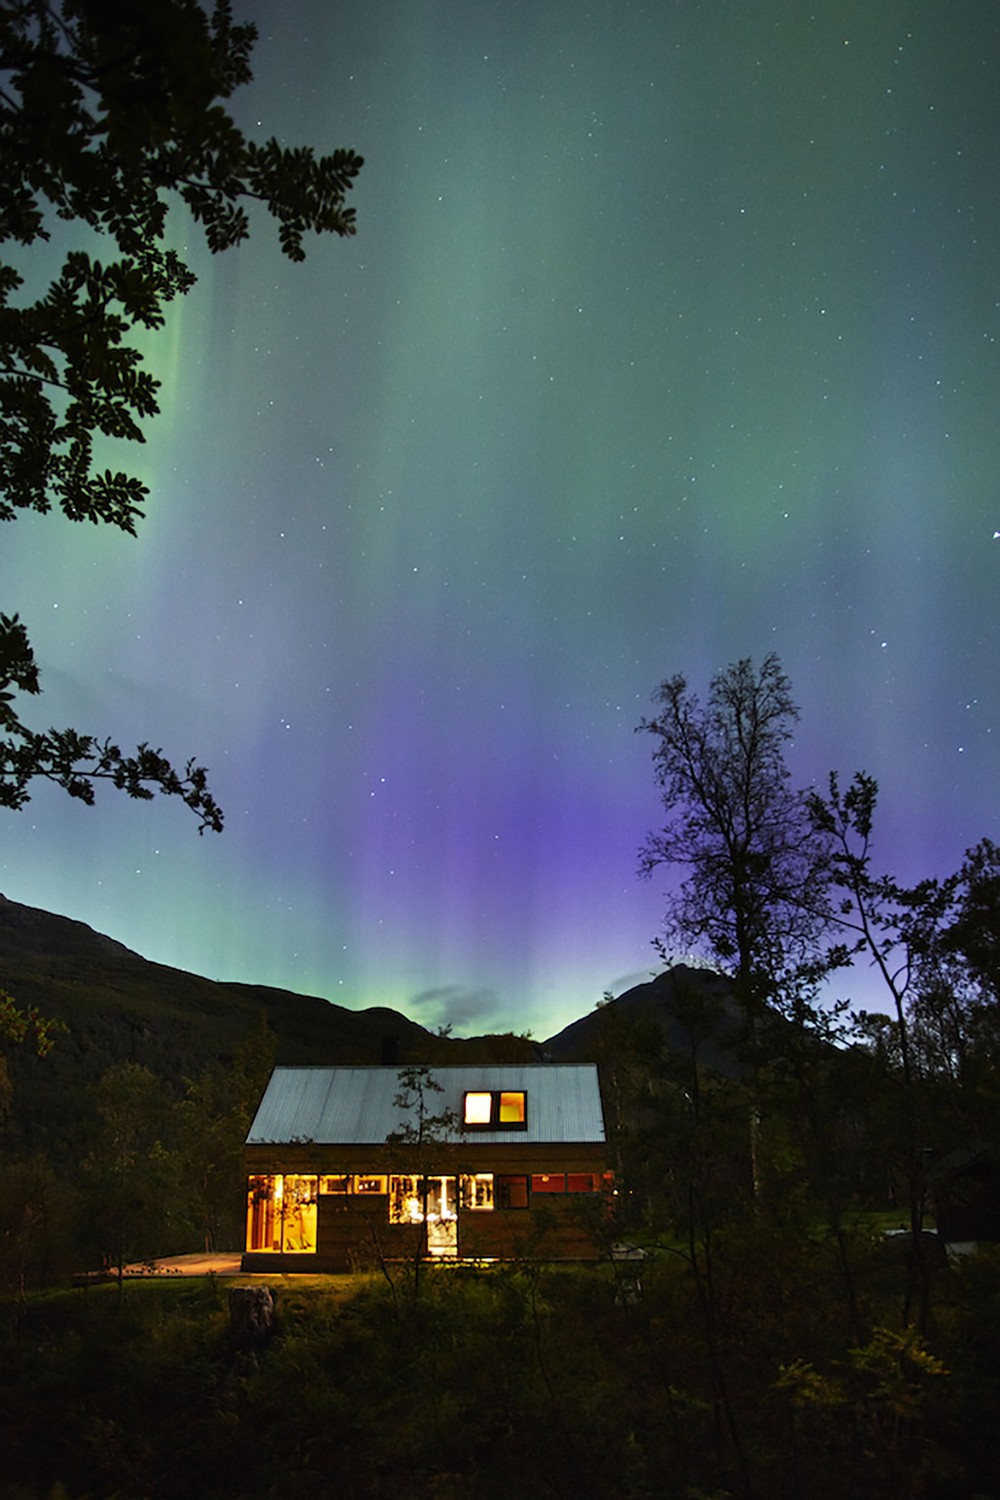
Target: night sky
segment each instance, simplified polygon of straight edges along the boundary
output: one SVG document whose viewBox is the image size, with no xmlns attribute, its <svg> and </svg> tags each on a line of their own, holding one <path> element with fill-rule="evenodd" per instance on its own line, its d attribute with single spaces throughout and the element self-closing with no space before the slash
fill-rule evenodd
<svg viewBox="0 0 1000 1500">
<path fill-rule="evenodd" d="M 264 217 L 245 246 L 212 260 L 179 213 L 171 224 L 201 279 L 146 347 L 164 398 L 145 447 L 112 456 L 154 489 L 139 539 L 49 516 L 6 526 L 0 568 L 3 608 L 26 619 L 44 677 L 29 723 L 73 725 L 205 763 L 228 819 L 223 836 L 203 835 L 177 801 L 135 804 L 108 789 L 90 810 L 45 787 L 23 813 L 3 815 L 0 888 L 9 898 L 81 919 L 150 958 L 214 978 L 272 984 L 362 1007 L 380 1003 L 460 1033 L 530 1027 L 541 1038 L 652 971 L 667 875 L 639 881 L 636 851 L 659 814 L 648 736 L 633 733 L 659 681 L 680 671 L 703 693 L 712 674 L 740 657 L 779 653 L 803 713 L 790 759 L 798 783 L 864 768 L 880 780 L 877 858 L 903 880 L 949 872 L 980 837 L 1000 838 L 997 794 L 1000 523 L 1000 10 L 994 0 L 608 0 L 427 0 L 235 6 L 260 26 L 253 85 L 233 102 L 241 124 L 258 137 L 362 152 L 357 238 L 311 242 L 305 266 L 286 262 Z M 863 972 L 840 983 L 857 1000 L 868 983 Z"/>
</svg>

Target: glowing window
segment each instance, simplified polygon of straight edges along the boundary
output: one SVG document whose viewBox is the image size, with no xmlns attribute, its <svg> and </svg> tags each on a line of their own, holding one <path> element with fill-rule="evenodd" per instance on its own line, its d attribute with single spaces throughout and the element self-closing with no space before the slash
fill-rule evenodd
<svg viewBox="0 0 1000 1500">
<path fill-rule="evenodd" d="M 492 1173 L 479 1173 L 462 1177 L 462 1207 L 471 1210 L 492 1210 L 494 1206 L 494 1179 Z"/>
<path fill-rule="evenodd" d="M 502 1125 L 524 1124 L 526 1116 L 526 1103 L 524 1091 L 504 1091 L 499 1094 L 498 1123 Z"/>
<path fill-rule="evenodd" d="M 466 1091 L 464 1098 L 463 1123 L 467 1129 L 506 1129 L 514 1130 L 527 1128 L 526 1105 L 526 1092 L 522 1090 L 505 1091 Z"/>
<path fill-rule="evenodd" d="M 564 1174 L 533 1174 L 531 1181 L 532 1194 L 553 1193 L 563 1194 L 566 1190 L 566 1178 Z"/>
<path fill-rule="evenodd" d="M 422 1177 L 410 1175 L 394 1174 L 389 1177 L 388 1220 L 390 1224 L 409 1224 L 427 1222 L 431 1236 L 429 1241 L 430 1253 L 434 1255 L 434 1227 L 443 1223 L 453 1224 L 457 1217 L 456 1178 L 435 1174 Z"/>
<path fill-rule="evenodd" d="M 250 1177 L 248 1184 L 246 1247 L 248 1251 L 273 1251 L 280 1250 L 279 1222 L 275 1213 L 275 1177 L 262 1175 Z"/>
<path fill-rule="evenodd" d="M 422 1222 L 423 1216 L 421 1199 L 420 1180 L 414 1175 L 392 1175 L 389 1179 L 389 1222 L 395 1224 Z"/>
<path fill-rule="evenodd" d="M 317 1248 L 317 1198 L 318 1180 L 316 1176 L 276 1175 L 251 1177 L 248 1186 L 247 1250 L 283 1253 L 315 1253 Z"/>
<path fill-rule="evenodd" d="M 317 1192 L 318 1182 L 316 1176 L 284 1176 L 281 1206 L 283 1242 L 282 1248 L 285 1252 L 304 1253 L 315 1253 L 317 1246 Z"/>
<path fill-rule="evenodd" d="M 469 1125 L 477 1125 L 484 1126 L 491 1124 L 493 1104 L 493 1095 L 488 1092 L 474 1092 L 470 1091 L 465 1094 L 464 1124 Z"/>
<path fill-rule="evenodd" d="M 321 1176 L 320 1183 L 320 1193 L 324 1195 L 339 1194 L 346 1194 L 349 1190 L 349 1177 L 345 1175 Z"/>
<path fill-rule="evenodd" d="M 596 1193 L 599 1189 L 599 1180 L 597 1174 L 589 1173 L 572 1173 L 567 1175 L 567 1193 Z"/>
<path fill-rule="evenodd" d="M 387 1193 L 387 1177 L 383 1175 L 356 1175 L 353 1179 L 353 1193 L 358 1194 L 383 1195 Z"/>
</svg>

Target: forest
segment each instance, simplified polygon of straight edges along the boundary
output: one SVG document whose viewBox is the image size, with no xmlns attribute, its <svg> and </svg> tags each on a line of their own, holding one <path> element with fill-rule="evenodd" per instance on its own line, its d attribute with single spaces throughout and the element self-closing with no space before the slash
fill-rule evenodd
<svg viewBox="0 0 1000 1500">
<path fill-rule="evenodd" d="M 507 1264 L 427 1267 L 359 1265 L 351 1275 L 268 1278 L 278 1306 L 273 1334 L 254 1346 L 234 1339 L 226 1282 L 218 1277 L 72 1278 L 87 1240 L 43 1163 L 5 1163 L 2 1423 L 5 1497 L 284 1496 L 301 1484 L 337 1496 L 501 1496 L 512 1489 L 545 1496 L 983 1496 L 997 1493 L 996 1412 L 1000 1250 L 986 1241 L 957 1253 L 927 1227 L 915 1258 L 903 1192 L 911 1158 L 899 1065 L 886 1050 L 805 1048 L 787 1031 L 788 1053 L 752 1085 L 660 1054 L 646 1028 L 623 1025 L 605 1015 L 604 1065 L 620 1195 L 598 1226 L 604 1257 L 587 1268 L 550 1261 L 543 1232 Z M 107 1253 L 144 1243 L 148 1254 L 183 1244 L 166 1189 L 209 1158 L 207 1141 L 185 1162 L 195 1134 L 167 1136 L 168 1113 L 150 1113 L 149 1078 L 135 1094 L 145 1125 L 112 1159 L 110 1097 L 124 1102 L 129 1075 L 104 1092 L 76 1203 L 125 1235 Z M 920 1100 L 945 1105 L 948 1083 L 920 1078 Z M 50 1259 L 38 1266 L 31 1247 L 49 1241 Z M 15 1189 L 22 1189 L 22 1219 L 12 1225 Z M 747 1154 L 756 1140 L 756 1186 Z M 227 1133 L 220 1114 L 215 1149 Z"/>
<path fill-rule="evenodd" d="M 235 1336 L 224 1280 L 125 1274 L 164 1255 L 241 1245 L 245 1207 L 243 1140 L 272 1065 L 290 1041 L 274 1027 L 277 1009 L 294 1030 L 290 996 L 270 1012 L 241 995 L 221 1020 L 216 996 L 194 982 L 184 1006 L 143 994 L 130 1011 L 101 1009 L 84 983 L 56 987 L 42 965 L 29 993 L 0 992 L 0 1500 L 170 1500 L 174 1497 L 285 1497 L 303 1487 L 339 1497 L 587 1496 L 700 1500 L 838 1496 L 978 1500 L 1000 1494 L 995 1414 L 1000 1401 L 1000 1097 L 1000 848 L 984 837 L 952 873 L 904 886 L 876 863 L 878 782 L 866 772 L 795 788 L 786 762 L 798 712 L 780 660 L 773 655 L 720 670 L 703 703 L 680 675 L 664 681 L 644 722 L 664 816 L 639 853 L 640 874 L 671 873 L 657 953 L 674 980 L 663 1003 L 636 1010 L 609 998 L 588 1021 L 576 1057 L 598 1063 L 615 1189 L 591 1226 L 603 1249 L 596 1266 L 560 1265 L 547 1251 L 545 1228 L 502 1265 L 358 1265 L 349 1276 L 277 1278 L 275 1327 L 255 1342 Z M 0 272 L 0 521 L 27 510 L 135 530 L 147 498 L 140 480 L 97 463 L 104 440 L 139 441 L 159 391 L 129 336 L 162 326 L 166 304 L 190 288 L 192 273 L 165 240 L 166 200 L 179 197 L 215 252 L 248 234 L 247 202 L 267 209 L 287 257 L 301 259 L 306 232 L 353 234 L 348 195 L 362 158 L 247 142 L 223 103 L 248 78 L 254 28 L 182 0 L 131 8 L 52 3 L 0 5 L 0 122 L 9 169 L 0 180 L 0 235 L 16 252 Z M 28 725 L 40 675 L 25 625 L 0 613 L 0 805 L 14 815 L 44 781 L 89 805 L 100 783 L 143 801 L 158 792 L 178 799 L 210 833 L 224 826 L 204 768 L 141 744 L 132 755 L 101 734 Z M 110 261 L 71 249 L 50 288 L 30 302 L 23 272 L 53 217 L 111 245 Z M 409 1028 L 399 1063 L 432 1068 L 464 1043 Z M 847 998 L 860 965 L 880 980 L 881 1008 L 859 1011 Z M 492 1060 L 520 1060 L 535 1044 L 513 1036 L 481 1041 Z"/>
<path fill-rule="evenodd" d="M 645 1009 L 608 999 L 576 1034 L 579 1053 L 598 1061 L 615 1189 L 590 1226 L 603 1248 L 596 1266 L 559 1264 L 547 1253 L 545 1227 L 507 1263 L 426 1267 L 359 1263 L 349 1276 L 274 1278 L 276 1327 L 255 1344 L 234 1337 L 225 1280 L 121 1276 L 123 1267 L 186 1249 L 239 1246 L 243 1211 L 242 1140 L 275 1052 L 275 1034 L 259 1020 L 232 1055 L 178 1081 L 134 1061 L 112 1063 L 90 1093 L 90 1123 L 70 1159 L 4 1152 L 2 1210 L 5 1475 L 0 1495 L 278 1496 L 303 1483 L 337 1495 L 499 1496 L 531 1475 L 531 1493 L 556 1496 L 989 1496 L 1000 1486 L 991 1418 L 999 1395 L 1000 1250 L 997 1246 L 997 972 L 1000 851 L 983 840 L 952 876 L 905 889 L 870 867 L 877 787 L 861 775 L 846 790 L 791 789 L 782 751 L 795 708 L 780 663 L 769 657 L 760 669 L 744 661 L 719 674 L 703 706 L 678 678 L 662 688 L 663 713 L 652 723 L 666 821 L 640 855 L 648 866 L 687 850 L 686 874 L 665 917 L 663 952 L 698 931 L 715 969 L 671 968 Z M 43 1072 L 67 1037 L 9 998 L 2 1015 L 8 1046 Z M 886 1011 L 857 1013 L 823 998 L 825 984 L 863 956 L 884 975 Z M 409 1036 L 414 1062 L 433 1068 L 459 1042 Z M 494 1038 L 493 1055 L 523 1056 L 524 1039 Z M 8 1099 L 7 1147 L 15 1142 L 17 1095 Z M 104 1266 L 105 1278 L 80 1278 L 81 1269 Z"/>
</svg>

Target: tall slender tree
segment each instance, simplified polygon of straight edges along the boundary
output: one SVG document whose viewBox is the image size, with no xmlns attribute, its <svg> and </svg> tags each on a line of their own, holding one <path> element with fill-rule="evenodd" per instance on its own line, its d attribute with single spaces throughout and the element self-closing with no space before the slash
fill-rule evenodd
<svg viewBox="0 0 1000 1500">
<path fill-rule="evenodd" d="M 409 1164 L 415 1177 L 420 1206 L 420 1220 L 411 1260 L 413 1301 L 419 1301 L 423 1266 L 428 1254 L 428 1225 L 430 1174 L 439 1170 L 453 1154 L 455 1136 L 460 1123 L 454 1111 L 446 1107 L 432 1113 L 433 1097 L 444 1092 L 429 1066 L 409 1065 L 401 1068 L 397 1074 L 398 1088 L 392 1103 L 402 1112 L 403 1122 L 386 1136 L 387 1146 L 406 1146 Z"/>
<path fill-rule="evenodd" d="M 859 771 L 844 791 L 835 772 L 830 775 L 828 795 L 810 794 L 810 814 L 817 830 L 831 842 L 831 878 L 838 895 L 835 920 L 850 940 L 852 955 L 866 955 L 883 981 L 893 1007 L 892 1037 L 898 1059 L 903 1125 L 900 1146 L 909 1219 L 911 1251 L 903 1320 L 909 1321 L 914 1312 L 921 1332 L 925 1331 L 929 1315 L 930 1279 L 923 1238 L 926 1190 L 926 1137 L 920 1071 L 915 1054 L 909 1007 L 922 968 L 937 945 L 937 934 L 954 897 L 954 881 L 927 880 L 906 889 L 890 876 L 878 874 L 873 867 L 873 829 L 879 784 L 871 775 Z"/>
<path fill-rule="evenodd" d="M 658 712 L 637 727 L 654 736 L 653 766 L 668 820 L 648 836 L 640 852 L 640 873 L 647 878 L 663 865 L 686 872 L 679 886 L 667 893 L 663 936 L 657 943 L 664 958 L 686 950 L 698 952 L 730 976 L 750 1028 L 760 1020 L 764 1006 L 816 974 L 820 942 L 827 925 L 827 841 L 810 818 L 807 793 L 793 789 L 784 755 L 799 714 L 778 656 L 769 653 L 758 670 L 751 659 L 742 659 L 713 677 L 707 702 L 702 704 L 681 674 L 663 682 L 655 694 Z"/>
</svg>

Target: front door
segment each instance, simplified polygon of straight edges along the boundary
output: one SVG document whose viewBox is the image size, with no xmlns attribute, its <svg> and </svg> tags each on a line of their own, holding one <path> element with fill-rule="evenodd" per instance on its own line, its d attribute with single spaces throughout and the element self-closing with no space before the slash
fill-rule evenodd
<svg viewBox="0 0 1000 1500">
<path fill-rule="evenodd" d="M 457 1181 L 454 1177 L 432 1176 L 427 1179 L 427 1191 L 426 1226 L 428 1255 L 437 1258 L 457 1257 Z"/>
</svg>

